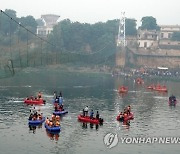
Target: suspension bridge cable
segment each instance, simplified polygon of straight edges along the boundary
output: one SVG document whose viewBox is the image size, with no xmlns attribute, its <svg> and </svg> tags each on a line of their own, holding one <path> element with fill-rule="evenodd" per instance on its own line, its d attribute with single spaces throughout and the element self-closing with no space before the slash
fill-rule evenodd
<svg viewBox="0 0 180 154">
<path fill-rule="evenodd" d="M 25 29 L 25 30 L 33 35 L 38 38 L 49 44 L 53 46 L 55 46 L 55 45 L 48 41 L 42 38 L 30 30 L 28 29 L 16 20 L 8 15 L 8 14 L 1 10 L 1 14 L 2 13 L 12 20 L 13 21 L 18 25 Z"/>
</svg>

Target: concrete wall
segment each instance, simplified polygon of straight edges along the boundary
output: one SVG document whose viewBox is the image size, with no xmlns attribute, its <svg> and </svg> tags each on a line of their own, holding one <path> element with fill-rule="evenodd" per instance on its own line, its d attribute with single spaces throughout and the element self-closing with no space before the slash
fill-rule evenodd
<svg viewBox="0 0 180 154">
<path fill-rule="evenodd" d="M 151 68 L 161 67 L 176 68 L 180 68 L 180 57 L 169 57 L 165 56 L 159 57 L 155 56 L 157 57 L 143 56 L 137 56 L 136 59 L 136 65 L 138 66 L 142 66 L 146 67 L 144 66 Z"/>
<path fill-rule="evenodd" d="M 161 51 L 155 51 L 153 52 L 157 54 L 155 54 L 147 55 L 135 52 L 132 50 L 127 50 L 128 56 L 127 55 L 128 59 L 125 61 L 128 62 L 131 66 L 133 65 L 137 67 L 141 67 L 141 66 L 149 68 L 163 67 L 174 68 L 180 68 L 180 55 L 179 55 L 175 53 L 174 52 L 174 56 L 172 53 L 168 53 L 168 50 L 164 50 L 163 53 L 158 53 Z M 142 53 L 144 53 L 143 51 Z"/>
<path fill-rule="evenodd" d="M 158 45 L 158 41 L 150 40 L 138 40 L 138 47 L 143 48 L 157 47 Z"/>
</svg>

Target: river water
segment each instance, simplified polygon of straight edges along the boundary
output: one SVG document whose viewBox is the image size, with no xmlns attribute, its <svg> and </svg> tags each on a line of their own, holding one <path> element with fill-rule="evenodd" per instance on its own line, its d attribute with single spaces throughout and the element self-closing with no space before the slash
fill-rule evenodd
<svg viewBox="0 0 180 154">
<path fill-rule="evenodd" d="M 113 153 L 132 153 L 136 154 L 143 153 L 155 153 L 160 154 L 179 153 L 180 148 L 179 144 L 148 143 L 122 143 L 119 138 L 123 137 L 180 137 L 180 105 L 178 104 L 174 107 L 169 107 L 167 102 L 169 95 L 174 94 L 179 100 L 180 92 L 180 82 L 149 80 L 145 80 L 145 85 L 136 85 L 132 79 L 128 79 L 101 74 L 89 73 L 76 73 L 49 69 L 47 72 L 44 68 L 40 70 L 34 69 L 20 72 L 12 78 L 2 79 L 0 81 L 0 146 L 1 154 L 20 154 L 24 153 L 29 154 L 52 154 L 65 153 L 69 154 L 74 153 L 84 153 L 89 154 L 96 153 L 100 154 Z M 31 95 L 35 95 L 41 90 L 46 101 L 46 104 L 42 106 L 37 106 L 36 108 L 41 110 L 46 117 L 50 117 L 53 111 L 52 97 L 54 91 L 62 91 L 64 99 L 64 106 L 70 112 L 61 119 L 61 132 L 58 134 L 49 134 L 44 127 L 44 125 L 34 128 L 29 128 L 28 123 L 29 111 L 31 107 L 23 103 L 23 99 L 27 96 Z M 77 116 L 87 104 L 91 110 L 92 109 L 100 112 L 100 116 L 104 118 L 104 124 L 101 126 L 90 126 L 90 124 L 85 125 L 77 121 Z M 126 126 L 116 121 L 116 117 L 119 111 L 122 111 L 126 105 L 131 105 L 135 116 L 135 119 L 131 121 L 130 126 Z M 114 148 L 107 148 L 107 146 L 104 142 L 104 136 L 109 133 L 118 134 L 119 143 Z M 160 93 L 148 90 L 145 88 L 149 83 L 158 83 L 165 84 L 168 88 L 168 93 Z M 119 85 L 125 85 L 129 87 L 129 91 L 127 95 L 120 95 L 116 92 Z"/>
</svg>

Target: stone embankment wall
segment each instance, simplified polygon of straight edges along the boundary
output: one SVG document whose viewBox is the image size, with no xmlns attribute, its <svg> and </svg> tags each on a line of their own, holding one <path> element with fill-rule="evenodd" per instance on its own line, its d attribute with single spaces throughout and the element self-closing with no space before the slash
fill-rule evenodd
<svg viewBox="0 0 180 154">
<path fill-rule="evenodd" d="M 126 52 L 127 56 L 126 57 L 126 64 L 130 64 L 135 66 L 140 67 L 140 66 L 152 68 L 161 67 L 176 68 L 180 68 L 180 51 L 178 50 L 165 50 L 159 49 L 155 50 L 139 49 L 127 49 Z"/>
</svg>

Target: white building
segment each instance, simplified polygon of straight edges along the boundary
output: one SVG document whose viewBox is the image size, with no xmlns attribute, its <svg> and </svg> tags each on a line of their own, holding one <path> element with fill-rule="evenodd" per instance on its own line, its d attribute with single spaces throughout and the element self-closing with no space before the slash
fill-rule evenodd
<svg viewBox="0 0 180 154">
<path fill-rule="evenodd" d="M 173 33 L 176 32 L 180 32 L 180 25 L 161 25 L 160 28 L 160 35 L 161 39 L 171 39 Z"/>
<path fill-rule="evenodd" d="M 37 26 L 37 35 L 43 36 L 45 37 L 52 32 L 54 26 L 58 23 L 57 20 L 58 20 L 60 16 L 51 14 L 45 14 L 47 15 L 42 15 L 41 17 L 44 23 L 44 25 L 42 26 Z"/>
<path fill-rule="evenodd" d="M 138 30 L 137 38 L 138 40 L 138 47 L 141 48 L 156 48 L 158 46 L 159 36 L 159 32 L 155 30 Z"/>
</svg>

